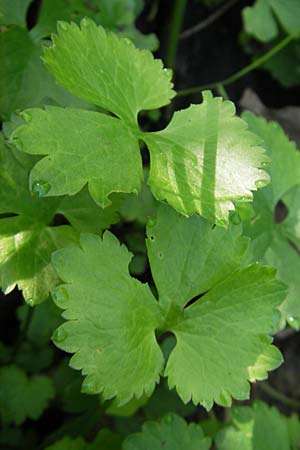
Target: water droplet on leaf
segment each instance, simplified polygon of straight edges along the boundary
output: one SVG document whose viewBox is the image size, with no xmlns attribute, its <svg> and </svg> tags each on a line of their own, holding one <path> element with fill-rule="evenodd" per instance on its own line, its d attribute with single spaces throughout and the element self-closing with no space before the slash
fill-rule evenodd
<svg viewBox="0 0 300 450">
<path fill-rule="evenodd" d="M 51 187 L 51 186 L 48 182 L 41 180 L 36 180 L 38 181 L 34 181 L 32 185 L 32 192 L 36 194 L 40 197 L 42 197 L 46 195 L 49 191 Z"/>
<path fill-rule="evenodd" d="M 84 381 L 82 385 L 81 393 L 91 394 L 95 394 L 97 391 L 97 387 L 95 382 L 91 381 Z"/>
<path fill-rule="evenodd" d="M 230 219 L 231 223 L 235 225 L 239 225 L 241 223 L 241 219 L 240 215 L 236 212 L 235 212 L 230 215 Z"/>
<path fill-rule="evenodd" d="M 34 301 L 31 297 L 30 299 L 26 300 L 27 304 L 32 307 L 33 305 L 34 307 Z"/>
<path fill-rule="evenodd" d="M 264 187 L 269 183 L 268 180 L 263 179 L 261 180 L 257 180 L 255 183 L 256 187 L 258 188 L 262 188 Z"/>
<path fill-rule="evenodd" d="M 56 303 L 59 305 L 64 303 L 68 298 L 69 297 L 66 288 L 59 286 L 52 292 L 52 296 L 55 303 Z"/>
<path fill-rule="evenodd" d="M 63 327 L 59 327 L 61 328 L 56 329 L 53 334 L 53 341 L 59 343 L 64 341 L 67 337 L 68 336 L 66 331 L 65 331 Z"/>
</svg>

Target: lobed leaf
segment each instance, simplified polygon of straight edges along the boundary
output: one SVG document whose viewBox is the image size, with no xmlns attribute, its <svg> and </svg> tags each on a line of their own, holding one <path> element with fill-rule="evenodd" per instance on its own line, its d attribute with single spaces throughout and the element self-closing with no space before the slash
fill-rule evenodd
<svg viewBox="0 0 300 450">
<path fill-rule="evenodd" d="M 213 98 L 210 92 L 204 92 L 203 97 L 203 103 L 199 105 L 192 105 L 188 109 L 175 113 L 171 122 L 165 130 L 154 133 L 148 133 L 144 137 L 150 151 L 151 162 L 148 182 L 154 195 L 159 199 L 165 200 L 178 211 L 186 216 L 198 213 L 211 220 L 216 220 L 221 224 L 227 224 L 229 211 L 234 209 L 234 201 L 252 201 L 252 191 L 268 183 L 268 175 L 261 169 L 268 161 L 260 145 L 260 140 L 253 134 L 248 131 L 246 123 L 239 118 L 235 117 L 235 109 L 233 103 L 217 98 Z"/>
<path fill-rule="evenodd" d="M 170 71 L 164 71 L 161 60 L 155 60 L 150 52 L 138 50 L 128 39 L 120 39 L 115 34 L 107 32 L 92 21 L 87 19 L 83 19 L 80 27 L 73 23 L 61 22 L 58 27 L 58 35 L 53 36 L 53 46 L 45 49 L 44 60 L 59 84 L 63 86 L 76 96 L 113 113 L 135 127 L 138 113 L 142 110 L 155 109 L 168 104 L 174 94 L 170 80 Z"/>
<path fill-rule="evenodd" d="M 5 424 L 14 423 L 18 425 L 22 424 L 27 417 L 35 421 L 39 418 L 51 399 L 54 397 L 54 391 L 51 379 L 45 376 L 37 375 L 28 378 L 23 370 L 15 366 L 4 366 L 0 368 L 0 411 L 1 419 Z"/>
<path fill-rule="evenodd" d="M 82 390 L 91 393 L 102 392 L 104 399 L 116 397 L 119 404 L 128 402 L 133 396 L 140 398 L 142 394 L 151 395 L 163 367 L 163 357 L 155 336 L 156 329 L 159 333 L 170 331 L 175 334 L 177 342 L 169 357 L 165 371 L 170 387 L 176 386 L 177 391 L 184 402 L 191 400 L 210 409 L 214 401 L 221 405 L 230 406 L 232 397 L 239 399 L 248 398 L 249 392 L 248 380 L 265 379 L 268 371 L 278 366 L 282 360 L 280 353 L 271 343 L 270 335 L 275 331 L 279 317 L 278 308 L 286 294 L 285 286 L 275 279 L 275 271 L 255 265 L 243 268 L 245 262 L 246 240 L 240 236 L 240 227 L 231 227 L 226 233 L 223 228 L 213 227 L 201 217 L 184 218 L 165 205 L 158 209 L 157 223 L 149 218 L 148 233 L 148 251 L 159 298 L 157 303 L 147 285 L 143 285 L 128 274 L 129 254 L 113 235 L 106 232 L 102 240 L 94 235 L 82 235 L 80 248 L 60 250 L 53 255 L 53 262 L 59 276 L 66 284 L 59 287 L 53 293 L 56 304 L 65 310 L 63 316 L 67 320 L 54 334 L 54 342 L 65 351 L 76 354 L 71 358 L 71 366 L 86 375 Z"/>
<path fill-rule="evenodd" d="M 183 449 L 196 450 L 209 450 L 211 446 L 211 440 L 209 437 L 205 437 L 200 425 L 192 423 L 188 425 L 182 418 L 174 414 L 168 414 L 159 422 L 147 422 L 143 425 L 143 429 L 140 433 L 129 435 L 124 442 L 123 446 L 123 450 L 154 450 L 179 450 Z"/>
</svg>

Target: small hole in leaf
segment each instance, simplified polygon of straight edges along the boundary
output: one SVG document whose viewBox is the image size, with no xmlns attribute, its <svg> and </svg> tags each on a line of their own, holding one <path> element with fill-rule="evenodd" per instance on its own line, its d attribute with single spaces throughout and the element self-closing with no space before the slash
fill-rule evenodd
<svg viewBox="0 0 300 450">
<path fill-rule="evenodd" d="M 274 215 L 274 220 L 276 224 L 280 223 L 284 221 L 288 215 L 289 212 L 287 206 L 280 200 L 279 200 L 275 208 Z"/>
</svg>

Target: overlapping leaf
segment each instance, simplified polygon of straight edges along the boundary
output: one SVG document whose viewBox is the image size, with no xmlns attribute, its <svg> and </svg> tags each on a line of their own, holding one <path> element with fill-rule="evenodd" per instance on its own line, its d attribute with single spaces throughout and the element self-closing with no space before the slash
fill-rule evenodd
<svg viewBox="0 0 300 450">
<path fill-rule="evenodd" d="M 3 366 L 0 370 L 0 413 L 2 422 L 7 424 L 12 423 L 19 425 L 27 418 L 35 420 L 39 418 L 43 411 L 47 406 L 49 401 L 54 397 L 54 390 L 51 380 L 45 376 L 36 375 L 28 378 L 23 370 L 15 366 Z"/>
<path fill-rule="evenodd" d="M 16 285 L 21 289 L 27 302 L 35 304 L 45 300 L 58 281 L 58 277 L 53 269 L 50 258 L 53 251 L 69 245 L 74 245 L 78 240 L 78 231 L 91 231 L 100 233 L 107 226 L 116 220 L 116 206 L 113 205 L 104 211 L 96 205 L 85 190 L 79 194 L 78 203 L 71 197 L 59 199 L 41 199 L 29 193 L 28 186 L 28 171 L 31 167 L 26 158 L 22 165 L 23 154 L 13 153 L 5 144 L 1 135 L 0 138 L 0 164 L 1 168 L 0 205 L 0 245 L 1 251 L 0 286 L 5 293 L 12 291 Z M 73 225 L 50 226 L 56 213 L 64 214 Z"/>
<path fill-rule="evenodd" d="M 160 422 L 146 422 L 143 427 L 142 432 L 130 435 L 125 441 L 123 445 L 123 450 L 178 450 L 186 449 L 193 450 L 208 450 L 211 446 L 211 438 L 205 437 L 200 425 L 194 424 L 187 424 L 184 419 L 174 414 L 166 415 Z"/>
<path fill-rule="evenodd" d="M 277 450 L 290 450 L 290 441 L 286 418 L 280 415 L 279 411 L 275 408 L 271 407 L 260 401 L 256 401 L 252 407 L 236 407 L 232 409 L 233 417 L 233 426 L 227 427 L 221 430 L 217 436 L 216 440 L 217 450 L 231 450 L 235 449 L 252 450 L 264 450 L 268 449 Z"/>
<path fill-rule="evenodd" d="M 300 10 L 300 3 L 296 0 L 256 0 L 253 6 L 247 7 L 243 10 L 243 17 L 246 31 L 260 40 L 264 42 L 269 41 L 277 36 L 279 32 L 278 21 L 281 26 L 286 32 L 291 34 L 296 33 L 300 33 L 300 26 L 299 22 Z"/>
<path fill-rule="evenodd" d="M 300 266 L 299 249 L 300 242 L 299 230 L 300 168 L 300 155 L 294 143 L 290 141 L 278 124 L 274 122 L 267 123 L 263 118 L 259 118 L 250 113 L 246 113 L 242 116 L 248 122 L 250 129 L 261 137 L 264 141 L 264 145 L 273 162 L 270 168 L 271 184 L 254 196 L 253 208 L 243 209 L 240 214 L 244 220 L 244 233 L 252 239 L 251 246 L 253 261 L 260 260 L 277 268 L 278 278 L 283 280 L 288 286 L 288 295 L 281 308 L 283 314 L 283 318 L 288 320 L 292 325 L 297 327 L 300 316 L 300 291 L 299 274 Z M 281 199 L 287 208 L 287 216 L 282 219 L 278 216 L 284 205 L 275 207 Z"/>
<path fill-rule="evenodd" d="M 169 71 L 163 69 L 162 63 L 146 51 L 139 51 L 127 41 L 105 31 L 90 20 L 83 20 L 80 28 L 75 24 L 60 23 L 57 36 L 52 37 L 54 45 L 46 50 L 44 60 L 60 84 L 82 99 L 110 111 L 120 118 L 116 119 L 98 113 L 50 108 L 44 110 L 29 110 L 25 116 L 27 124 L 19 128 L 13 133 L 12 138 L 24 152 L 50 155 L 38 162 L 31 175 L 32 185 L 42 180 L 49 188 L 42 193 L 47 196 L 78 192 L 84 183 L 89 182 L 91 196 L 102 205 L 108 203 L 107 196 L 113 191 L 131 192 L 140 188 L 141 180 L 141 160 L 137 147 L 137 139 L 143 139 L 148 145 L 151 156 L 150 176 L 148 182 L 157 199 L 167 200 L 175 209 L 186 215 L 198 213 L 214 221 L 227 224 L 229 211 L 234 209 L 234 202 L 252 200 L 252 191 L 268 183 L 268 176 L 262 169 L 266 159 L 258 139 L 248 131 L 245 122 L 235 116 L 235 110 L 232 103 L 205 93 L 203 104 L 177 113 L 166 130 L 154 133 L 142 133 L 137 126 L 137 115 L 141 110 L 158 108 L 167 104 L 174 95 Z M 126 143 L 120 149 L 119 136 Z"/>
<path fill-rule="evenodd" d="M 281 364 L 281 356 L 278 350 L 272 346 L 270 336 L 279 317 L 277 308 L 284 299 L 286 292 L 285 287 L 274 279 L 274 270 L 254 265 L 243 269 L 247 240 L 240 236 L 240 228 L 232 225 L 228 231 L 214 226 L 199 217 L 185 218 L 166 206 L 160 206 L 155 224 L 151 218 L 148 228 L 148 252 L 152 271 L 159 296 L 158 303 L 149 288 L 128 275 L 130 256 L 125 247 L 120 245 L 115 237 L 107 231 L 102 239 L 92 235 L 81 235 L 81 248 L 62 249 L 53 255 L 53 262 L 59 276 L 65 283 L 54 290 L 55 303 L 66 311 L 62 314 L 67 321 L 54 332 L 54 342 L 65 351 L 76 354 L 71 358 L 71 367 L 81 370 L 86 377 L 82 390 L 91 393 L 102 393 L 104 398 L 116 397 L 119 404 L 127 402 L 134 396 L 150 395 L 163 369 L 163 357 L 155 336 L 155 331 L 172 331 L 176 336 L 177 342 L 167 362 L 165 373 L 168 378 L 170 388 L 175 386 L 184 403 L 192 399 L 195 404 L 201 403 L 209 410 L 214 402 L 227 406 L 231 404 L 231 396 L 240 399 L 248 398 L 249 392 L 248 380 L 265 379 L 268 371 Z"/>
</svg>

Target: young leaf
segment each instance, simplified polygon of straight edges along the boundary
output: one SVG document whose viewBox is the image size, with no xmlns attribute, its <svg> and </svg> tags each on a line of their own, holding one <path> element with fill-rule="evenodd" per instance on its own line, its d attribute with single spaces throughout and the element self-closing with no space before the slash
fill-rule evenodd
<svg viewBox="0 0 300 450">
<path fill-rule="evenodd" d="M 175 113 L 171 122 L 165 130 L 154 133 L 148 133 L 144 137 L 150 151 L 151 160 L 150 173 L 148 182 L 155 196 L 159 199 L 166 200 L 178 211 L 186 215 L 198 213 L 207 218 L 223 223 L 228 222 L 228 211 L 234 209 L 233 201 L 252 201 L 252 191 L 268 183 L 268 175 L 261 168 L 267 160 L 260 146 L 260 141 L 256 136 L 248 131 L 245 122 L 239 118 L 235 117 L 235 109 L 233 103 L 217 98 L 213 98 L 210 92 L 204 92 L 203 97 L 204 102 L 200 105 L 193 105 L 188 109 Z"/>
<path fill-rule="evenodd" d="M 80 248 L 60 250 L 53 255 L 53 262 L 60 278 L 66 283 L 55 290 L 53 295 L 57 305 L 66 310 L 63 315 L 67 320 L 54 334 L 54 342 L 65 351 L 75 354 L 71 360 L 72 368 L 81 369 L 86 378 L 83 387 L 86 392 L 95 393 L 102 392 L 105 398 L 117 397 L 118 403 L 125 403 L 134 395 L 138 398 L 144 393 L 150 395 L 162 369 L 162 355 L 154 334 L 155 330 L 170 331 L 176 335 L 177 343 L 169 358 L 166 369 L 170 387 L 175 387 L 185 403 L 192 399 L 195 404 L 202 403 L 208 410 L 215 401 L 221 405 L 230 406 L 232 396 L 239 399 L 247 398 L 249 394 L 248 380 L 264 379 L 268 371 L 281 364 L 281 356 L 278 350 L 271 345 L 270 335 L 278 318 L 277 308 L 284 299 L 286 291 L 282 283 L 274 280 L 274 270 L 256 265 L 241 269 L 246 249 L 245 240 L 232 225 L 227 232 L 222 228 L 214 227 L 199 217 L 185 218 L 168 207 L 162 206 L 158 211 L 157 223 L 150 218 L 148 229 L 148 250 L 151 266 L 159 295 L 159 303 L 155 301 L 147 285 L 143 285 L 128 275 L 129 254 L 110 233 L 105 232 L 103 240 L 92 235 L 82 235 Z M 120 369 L 115 372 L 116 364 Z"/>
<path fill-rule="evenodd" d="M 37 420 L 47 406 L 49 401 L 54 397 L 54 391 L 52 383 L 49 377 L 37 375 L 28 378 L 23 370 L 15 366 L 5 366 L 0 369 L 0 411 L 1 419 L 5 424 L 14 423 L 18 425 L 22 424 L 26 418 Z"/>
<path fill-rule="evenodd" d="M 136 122 L 138 113 L 142 110 L 155 109 L 168 104 L 174 94 L 170 80 L 171 74 L 167 71 L 163 71 L 162 61 L 154 59 L 150 52 L 137 50 L 128 39 L 119 39 L 115 34 L 107 32 L 92 21 L 83 18 L 80 29 L 75 23 L 69 24 L 62 21 L 58 27 L 58 34 L 53 37 L 53 46 L 45 50 L 44 60 L 59 84 L 63 86 L 75 95 L 91 103 L 106 109 L 134 126 Z"/>
<path fill-rule="evenodd" d="M 81 248 L 65 249 L 53 254 L 53 263 L 62 280 L 67 283 L 57 288 L 54 293 L 54 299 L 57 305 L 66 310 L 63 315 L 68 321 L 56 330 L 53 337 L 55 343 L 64 350 L 75 354 L 71 361 L 71 367 L 81 370 L 86 377 L 83 386 L 83 393 L 102 393 L 104 399 L 117 398 L 119 405 L 127 402 L 135 395 L 138 399 L 144 392 L 150 396 L 159 378 L 163 363 L 162 353 L 156 341 L 154 331 L 158 327 L 160 315 L 158 306 L 148 286 L 130 277 L 128 267 L 131 257 L 126 248 L 120 245 L 116 238 L 107 231 L 102 240 L 95 235 L 81 235 Z M 102 269 L 94 271 L 98 266 Z"/>
<path fill-rule="evenodd" d="M 287 33 L 300 33 L 300 27 L 299 21 L 300 11 L 300 3 L 296 0 L 256 0 L 253 6 L 244 8 L 243 13 L 245 28 L 248 33 L 255 36 L 260 41 L 266 42 L 276 37 L 279 32 L 279 28 L 277 22 L 277 20 Z"/>
<path fill-rule="evenodd" d="M 123 446 L 123 450 L 173 450 L 177 449 L 202 450 L 209 450 L 211 446 L 211 440 L 209 437 L 205 437 L 200 425 L 192 423 L 188 425 L 182 418 L 174 414 L 168 414 L 159 422 L 147 422 L 145 423 L 141 432 L 136 434 L 129 435 L 124 442 Z"/>
<path fill-rule="evenodd" d="M 216 438 L 216 442 L 217 450 L 231 450 L 235 449 L 252 450 L 264 450 L 268 449 L 277 450 L 290 450 L 289 438 L 286 418 L 280 415 L 279 411 L 275 408 L 271 407 L 260 401 L 256 401 L 252 407 L 236 407 L 232 409 L 233 419 L 233 426 L 223 428 L 218 434 Z"/>
</svg>

